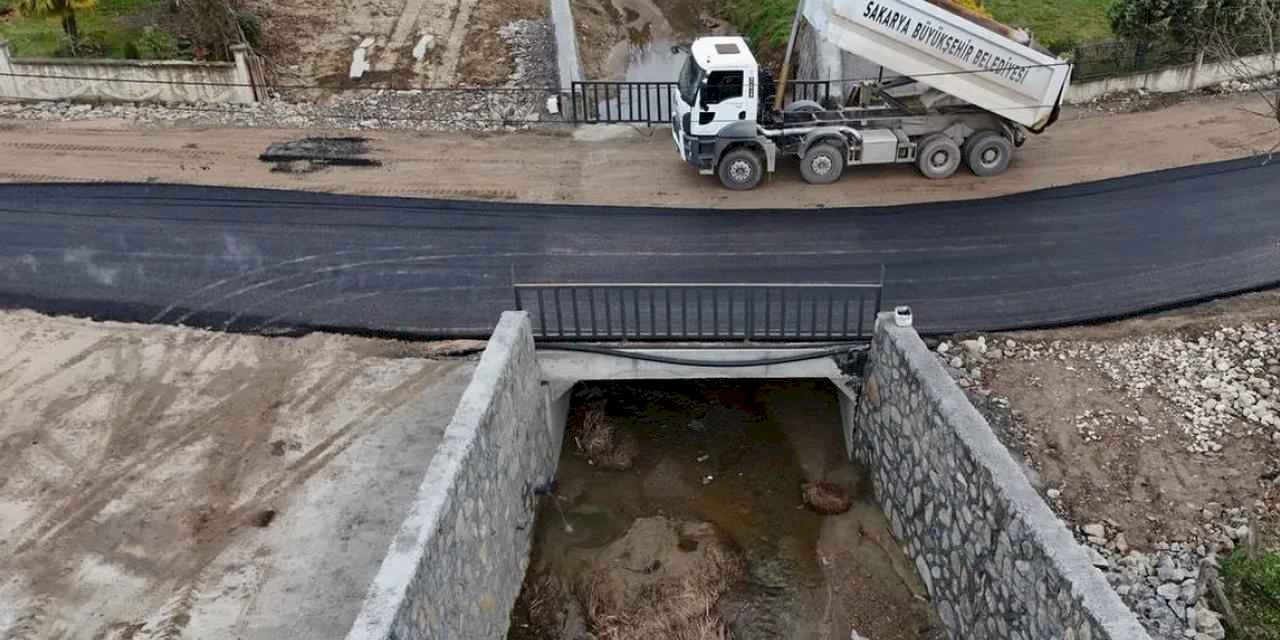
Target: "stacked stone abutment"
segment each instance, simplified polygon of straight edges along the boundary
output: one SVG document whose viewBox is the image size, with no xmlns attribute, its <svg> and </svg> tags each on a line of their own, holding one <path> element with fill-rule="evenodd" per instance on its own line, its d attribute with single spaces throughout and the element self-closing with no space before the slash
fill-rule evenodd
<svg viewBox="0 0 1280 640">
<path fill-rule="evenodd" d="M 892 314 L 884 314 L 878 320 L 861 391 L 847 425 L 852 456 L 871 469 L 876 498 L 925 583 L 938 613 L 952 639 L 1083 640 L 1149 640 L 1149 636 L 1090 562 L 1084 550 L 1033 489 L 1017 463 L 912 328 L 895 326 Z"/>
<path fill-rule="evenodd" d="M 549 406 L 537 364 L 531 327 L 526 313 L 504 313 L 445 432 L 444 439 L 429 465 L 417 499 L 392 543 L 347 640 L 425 640 L 505 638 L 511 612 L 527 568 L 537 494 L 555 475 L 563 427 L 548 419 Z"/>
</svg>

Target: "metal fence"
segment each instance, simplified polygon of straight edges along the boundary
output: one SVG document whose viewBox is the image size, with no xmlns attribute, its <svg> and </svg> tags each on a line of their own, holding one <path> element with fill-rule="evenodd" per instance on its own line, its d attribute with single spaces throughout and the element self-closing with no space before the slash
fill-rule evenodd
<svg viewBox="0 0 1280 640">
<path fill-rule="evenodd" d="M 671 123 L 672 100 L 679 90 L 675 82 L 611 82 L 581 81 L 573 83 L 568 98 L 570 102 L 568 110 L 573 122 L 584 124 L 620 123 L 653 125 Z M 825 104 L 834 99 L 838 102 L 850 83 L 843 80 L 793 80 L 786 83 L 784 105 L 799 100 L 809 100 Z M 772 105 L 762 104 L 763 109 Z"/>
<path fill-rule="evenodd" d="M 671 122 L 672 95 L 678 90 L 675 82 L 605 82 L 586 81 L 572 83 L 570 112 L 574 122 L 588 124 L 611 123 L 653 124 L 666 124 Z"/>
<path fill-rule="evenodd" d="M 536 339 L 546 341 L 654 341 L 841 342 L 870 340 L 882 301 L 883 282 L 870 284 L 515 284 L 516 309 L 530 312 Z"/>
<path fill-rule="evenodd" d="M 1074 66 L 1073 80 L 1080 81 L 1137 73 L 1193 62 L 1195 58 L 1195 53 L 1168 43 L 1156 42 L 1105 41 L 1078 45 L 1068 52 Z"/>
</svg>

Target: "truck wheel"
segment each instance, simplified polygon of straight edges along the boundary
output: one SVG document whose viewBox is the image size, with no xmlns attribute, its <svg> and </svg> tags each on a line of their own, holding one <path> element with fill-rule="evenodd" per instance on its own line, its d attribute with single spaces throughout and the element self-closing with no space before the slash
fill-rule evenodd
<svg viewBox="0 0 1280 640">
<path fill-rule="evenodd" d="M 836 182 L 841 176 L 845 167 L 845 157 L 839 148 L 832 144 L 820 143 L 812 146 L 805 154 L 801 161 L 801 174 L 806 181 L 811 184 L 828 184 Z"/>
<path fill-rule="evenodd" d="M 763 163 L 760 155 L 751 149 L 739 148 L 726 153 L 721 159 L 718 172 L 722 184 L 728 189 L 744 191 L 754 189 L 760 182 L 763 175 Z"/>
<path fill-rule="evenodd" d="M 943 135 L 936 135 L 926 139 L 919 147 L 917 153 L 917 167 L 924 176 L 931 179 L 944 179 L 954 174 L 961 164 L 961 151 L 958 145 L 948 137 Z"/>
<path fill-rule="evenodd" d="M 967 164 L 972 172 L 979 177 L 988 177 L 998 175 L 1006 171 L 1010 164 L 1013 152 L 1013 146 L 1010 140 L 1000 133 L 993 131 L 983 131 L 972 135 L 966 142 L 964 146 L 964 156 Z"/>
<path fill-rule="evenodd" d="M 784 112 L 819 112 L 824 111 L 824 107 L 819 102 L 811 100 L 796 100 L 787 105 L 784 109 Z"/>
</svg>

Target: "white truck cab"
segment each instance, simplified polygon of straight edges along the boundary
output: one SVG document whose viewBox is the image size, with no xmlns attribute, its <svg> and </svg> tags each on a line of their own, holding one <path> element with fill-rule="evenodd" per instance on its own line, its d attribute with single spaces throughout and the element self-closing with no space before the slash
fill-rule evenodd
<svg viewBox="0 0 1280 640">
<path fill-rule="evenodd" d="M 888 80 L 836 80 L 848 90 L 841 105 L 797 100 L 778 113 L 771 109 L 775 91 L 786 91 L 761 71 L 746 42 L 741 37 L 707 37 L 694 41 L 672 97 L 673 138 L 683 160 L 705 175 L 717 175 L 730 190 L 752 189 L 775 168 L 778 156 L 798 156 L 804 180 L 818 185 L 837 181 L 849 165 L 913 162 L 927 178 L 949 178 L 963 163 L 981 177 L 1004 173 L 1027 130 L 1038 133 L 1055 121 L 1070 75 L 1070 65 L 1009 37 L 1010 30 L 943 0 L 813 0 L 806 3 L 805 16 L 831 42 L 901 75 Z M 911 92 L 894 91 L 909 85 L 924 85 Z"/>
</svg>

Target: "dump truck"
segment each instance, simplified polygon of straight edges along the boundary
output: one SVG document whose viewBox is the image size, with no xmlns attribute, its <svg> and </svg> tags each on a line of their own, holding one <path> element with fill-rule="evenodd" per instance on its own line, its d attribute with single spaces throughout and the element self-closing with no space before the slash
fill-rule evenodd
<svg viewBox="0 0 1280 640">
<path fill-rule="evenodd" d="M 1024 34 L 970 12 L 946 0 L 805 0 L 800 11 L 819 37 L 892 73 L 874 78 L 838 79 L 848 90 L 837 104 L 802 99 L 783 106 L 776 95 L 787 90 L 761 69 L 746 42 L 741 37 L 703 37 L 693 42 L 672 94 L 672 132 L 680 156 L 703 175 L 717 175 L 725 187 L 735 190 L 751 190 L 776 169 L 779 157 L 799 157 L 802 177 L 811 184 L 833 184 L 850 166 L 912 162 L 927 179 L 950 178 L 963 164 L 980 177 L 1002 174 L 1028 133 L 1040 133 L 1056 121 L 1071 73 L 1071 64 L 1035 48 Z"/>
</svg>

